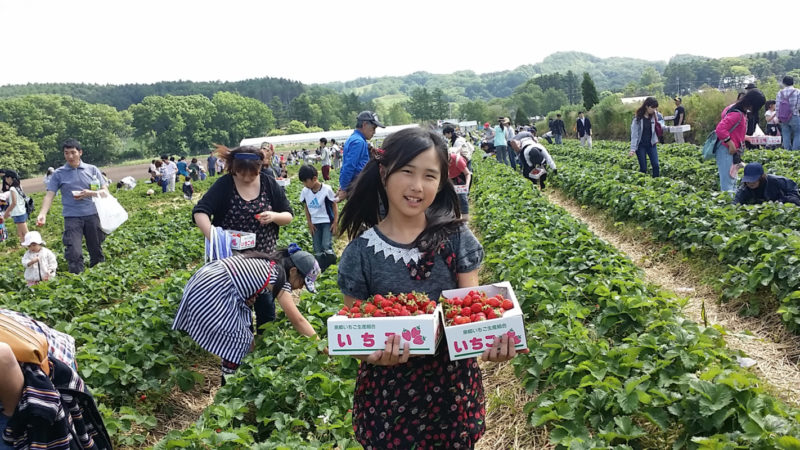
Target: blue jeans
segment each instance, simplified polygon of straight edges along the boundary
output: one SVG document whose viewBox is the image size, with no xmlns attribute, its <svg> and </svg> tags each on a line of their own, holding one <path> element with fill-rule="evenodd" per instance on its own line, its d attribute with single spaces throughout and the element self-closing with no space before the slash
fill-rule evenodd
<svg viewBox="0 0 800 450">
<path fill-rule="evenodd" d="M 257 297 L 253 307 L 256 317 L 256 334 L 261 335 L 262 333 L 261 326 L 269 322 L 274 321 L 276 317 L 275 308 L 275 302 L 272 293 L 265 289 Z"/>
<path fill-rule="evenodd" d="M 509 159 L 508 150 L 508 146 L 502 145 L 504 146 L 496 146 L 495 148 L 498 162 L 505 164 L 510 166 L 511 164 Z"/>
<path fill-rule="evenodd" d="M 720 186 L 720 190 L 734 192 L 736 189 L 736 179 L 730 176 L 730 169 L 733 163 L 733 155 L 729 153 L 727 145 L 720 144 L 715 153 L 719 176 Z"/>
<path fill-rule="evenodd" d="M 315 257 L 320 267 L 320 269 L 324 271 L 327 267 L 336 262 L 336 257 L 332 248 L 332 240 L 331 223 L 320 223 L 314 225 L 316 231 L 312 234 L 313 249 Z"/>
<path fill-rule="evenodd" d="M 517 154 L 510 145 L 506 147 L 506 151 L 508 155 L 512 169 L 516 170 L 517 162 Z"/>
<path fill-rule="evenodd" d="M 554 134 L 555 145 L 556 144 L 562 144 L 562 135 L 560 134 Z"/>
<path fill-rule="evenodd" d="M 781 124 L 782 144 L 783 148 L 789 150 L 800 150 L 800 116 L 796 115 L 793 115 L 789 122 Z"/>
<path fill-rule="evenodd" d="M 639 165 L 639 171 L 646 174 L 647 172 L 647 157 L 650 158 L 652 169 L 652 175 L 654 178 L 660 176 L 660 168 L 658 159 L 657 146 L 655 145 L 648 146 L 646 143 L 637 147 L 636 154 Z"/>
<path fill-rule="evenodd" d="M 318 224 L 314 224 L 315 230 L 314 234 L 312 235 L 313 245 L 313 251 L 316 256 L 320 256 L 325 253 L 333 254 L 332 243 L 331 223 L 320 223 Z"/>
</svg>

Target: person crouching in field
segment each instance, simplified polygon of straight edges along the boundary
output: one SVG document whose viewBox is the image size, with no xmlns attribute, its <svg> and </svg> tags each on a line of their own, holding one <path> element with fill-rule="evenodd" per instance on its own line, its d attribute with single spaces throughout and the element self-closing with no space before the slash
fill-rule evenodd
<svg viewBox="0 0 800 450">
<path fill-rule="evenodd" d="M 185 288 L 172 328 L 185 331 L 204 349 L 222 358 L 222 375 L 233 373 L 247 353 L 252 350 L 254 341 L 251 309 L 258 295 L 265 290 L 272 292 L 295 329 L 305 336 L 314 336 L 316 332 L 297 307 L 292 297 L 292 290 L 305 287 L 309 292 L 315 293 L 315 281 L 320 272 L 319 266 L 312 255 L 301 250 L 295 243 L 286 248 L 269 254 L 253 252 L 210 262 L 201 267 L 190 279 Z"/>
<path fill-rule="evenodd" d="M 736 193 L 733 204 L 758 204 L 769 201 L 784 203 L 790 203 L 800 206 L 800 196 L 796 182 L 790 179 L 780 176 L 765 174 L 763 167 L 760 163 L 749 163 L 745 167 L 741 185 Z"/>
</svg>

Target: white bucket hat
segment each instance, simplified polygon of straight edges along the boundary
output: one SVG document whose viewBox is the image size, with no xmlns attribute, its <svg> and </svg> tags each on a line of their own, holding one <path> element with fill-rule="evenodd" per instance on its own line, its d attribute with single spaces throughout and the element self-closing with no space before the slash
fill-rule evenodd
<svg viewBox="0 0 800 450">
<path fill-rule="evenodd" d="M 30 244 L 35 243 L 42 245 L 45 244 L 39 232 L 37 231 L 31 231 L 26 234 L 24 240 L 21 245 L 27 248 Z"/>
</svg>

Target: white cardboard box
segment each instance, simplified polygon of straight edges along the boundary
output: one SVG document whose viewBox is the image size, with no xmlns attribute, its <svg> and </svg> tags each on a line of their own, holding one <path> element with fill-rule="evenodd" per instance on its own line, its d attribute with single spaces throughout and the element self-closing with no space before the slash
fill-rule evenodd
<svg viewBox="0 0 800 450">
<path fill-rule="evenodd" d="M 244 232 L 232 230 L 226 230 L 231 239 L 231 248 L 234 250 L 244 250 L 255 247 L 256 241 L 256 234 L 249 232 Z"/>
<path fill-rule="evenodd" d="M 748 142 L 755 145 L 780 145 L 782 140 L 780 136 L 768 136 L 764 135 L 762 136 L 746 136 L 745 139 Z"/>
<path fill-rule="evenodd" d="M 327 322 L 328 332 L 328 347 L 330 355 L 366 355 L 385 348 L 386 337 L 399 333 L 402 337 L 401 346 L 409 342 L 410 355 L 430 355 L 435 354 L 438 343 L 441 338 L 441 322 L 442 308 L 438 304 L 434 313 L 415 316 L 397 317 L 380 317 L 352 318 L 336 315 L 329 318 Z"/>
<path fill-rule="evenodd" d="M 688 123 L 683 125 L 673 126 L 667 126 L 665 130 L 671 133 L 685 132 L 690 131 L 691 127 Z"/>
<path fill-rule="evenodd" d="M 469 186 L 467 185 L 454 185 L 455 192 L 458 194 L 467 194 L 469 191 Z"/>
<path fill-rule="evenodd" d="M 483 292 L 490 298 L 498 294 L 514 302 L 514 308 L 505 312 L 502 317 L 473 323 L 449 326 L 444 327 L 450 359 L 457 360 L 474 357 L 479 357 L 487 347 L 491 346 L 495 337 L 501 334 L 513 333 L 516 341 L 515 348 L 519 351 L 527 348 L 522 310 L 509 282 L 500 282 L 495 284 L 442 291 L 442 296 L 446 298 L 463 297 L 470 291 Z"/>
<path fill-rule="evenodd" d="M 280 178 L 275 180 L 279 186 L 285 187 L 285 186 L 289 185 L 291 180 L 288 178 Z"/>
</svg>

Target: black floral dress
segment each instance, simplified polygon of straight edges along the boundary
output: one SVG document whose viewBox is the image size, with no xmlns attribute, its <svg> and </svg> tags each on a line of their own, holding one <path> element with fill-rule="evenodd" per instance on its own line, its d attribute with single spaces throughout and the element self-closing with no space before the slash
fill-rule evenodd
<svg viewBox="0 0 800 450">
<path fill-rule="evenodd" d="M 258 197 L 250 201 L 244 200 L 240 195 L 237 189 L 234 188 L 229 208 L 222 223 L 222 228 L 229 230 L 252 232 L 256 234 L 256 245 L 252 250 L 268 253 L 274 251 L 277 241 L 279 233 L 279 229 L 277 225 L 273 223 L 263 227 L 260 222 L 255 217 L 256 214 L 266 211 L 272 211 L 272 206 L 266 190 L 262 189 Z"/>
<path fill-rule="evenodd" d="M 485 405 L 481 371 L 475 358 L 451 361 L 443 338 L 436 355 L 411 357 L 407 363 L 391 367 L 378 366 L 367 363 L 360 364 L 354 396 L 353 423 L 356 439 L 367 449 L 444 448 L 472 448 L 485 430 Z M 438 300 L 442 290 L 458 287 L 453 273 L 468 273 L 478 268 L 483 258 L 483 249 L 470 231 L 464 228 L 434 253 L 424 254 L 409 246 L 392 242 L 376 228 L 372 228 L 350 243 L 343 253 L 339 266 L 339 285 L 343 293 L 355 298 L 365 299 L 371 295 L 414 291 L 426 292 L 431 299 Z"/>
</svg>

